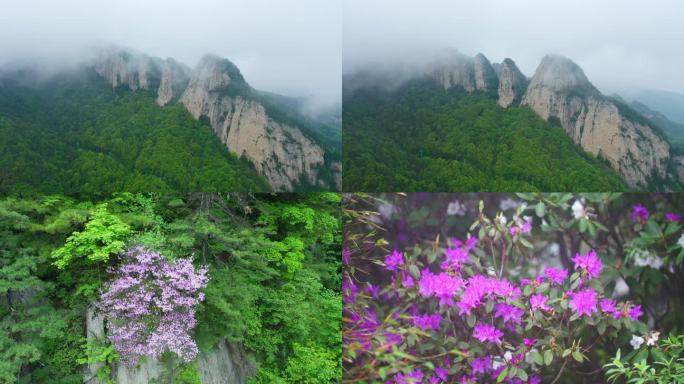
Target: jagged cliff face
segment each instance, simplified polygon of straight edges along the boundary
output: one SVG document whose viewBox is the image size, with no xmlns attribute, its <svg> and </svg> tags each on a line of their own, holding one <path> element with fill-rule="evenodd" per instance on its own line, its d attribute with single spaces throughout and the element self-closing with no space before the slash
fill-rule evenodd
<svg viewBox="0 0 684 384">
<path fill-rule="evenodd" d="M 526 89 L 527 78 L 522 74 L 513 60 L 506 58 L 500 66 L 499 73 L 498 104 L 505 108 L 520 101 Z"/>
<path fill-rule="evenodd" d="M 542 61 L 531 81 L 522 101 L 544 119 L 556 118 L 572 139 L 587 151 L 606 159 L 615 170 L 633 187 L 645 187 L 652 176 L 666 177 L 670 153 L 670 146 L 664 139 L 657 135 L 649 125 L 625 116 L 616 103 L 602 95 L 589 81 L 579 66 L 568 59 L 553 55 L 547 55 Z"/>
<path fill-rule="evenodd" d="M 528 106 L 545 120 L 557 120 L 572 139 L 588 152 L 607 160 L 611 167 L 620 174 L 629 185 L 636 188 L 645 188 L 653 177 L 667 178 L 667 166 L 670 161 L 670 146 L 651 126 L 646 119 L 642 119 L 617 102 L 602 95 L 590 82 L 580 67 L 570 60 L 561 56 L 547 55 L 542 61 L 531 80 L 526 78 L 510 58 L 497 65 L 498 74 L 484 55 L 478 54 L 474 59 L 453 51 L 448 56 L 436 62 L 427 73 L 446 89 L 461 87 L 468 92 L 485 91 L 498 88 L 498 104 L 504 108 L 520 104 Z"/>
<path fill-rule="evenodd" d="M 230 90 L 233 80 L 223 69 L 225 63 L 217 57 L 207 56 L 200 63 L 193 73 L 188 86 L 180 100 L 195 118 L 202 116 L 207 117 L 216 134 L 230 151 L 247 158 L 253 163 L 260 174 L 264 175 L 273 189 L 289 191 L 294 189 L 295 184 L 303 176 L 311 184 L 317 184 L 317 169 L 324 164 L 324 152 L 322 148 L 305 136 L 298 128 L 277 122 L 268 116 L 263 105 L 255 101 L 239 96 L 230 96 Z M 234 82 L 245 82 L 241 78 Z"/>
<path fill-rule="evenodd" d="M 330 170 L 334 185 L 328 185 L 318 176 L 325 165 L 325 150 L 317 143 L 303 133 L 299 127 L 275 120 L 260 102 L 252 96 L 258 93 L 249 86 L 236 66 L 229 61 L 212 55 L 205 56 L 193 71 L 172 59 L 162 60 L 121 50 L 108 50 L 100 54 L 93 64 L 95 71 L 113 87 L 124 86 L 132 90 L 144 89 L 157 92 L 157 105 L 163 106 L 179 101 L 196 118 L 206 117 L 219 139 L 232 152 L 249 160 L 275 191 L 293 191 L 303 180 L 312 185 L 337 190 L 341 189 L 341 165 L 333 163 Z"/>
<path fill-rule="evenodd" d="M 202 384 L 245 384 L 251 376 L 256 375 L 256 367 L 253 360 L 241 346 L 220 341 L 214 348 L 207 352 L 201 351 L 198 357 L 198 371 Z M 129 366 L 122 364 L 115 364 L 112 368 L 111 379 L 118 384 L 145 384 L 159 380 L 164 369 L 163 365 L 159 360 L 152 358 L 146 358 L 137 365 Z M 104 341 L 106 337 L 106 317 L 91 305 L 88 309 L 86 315 L 86 335 L 97 340 Z M 97 379 L 98 370 L 104 367 L 104 363 L 92 363 L 84 366 L 83 377 L 83 382 L 93 384 L 106 384 L 105 380 Z"/>
</svg>

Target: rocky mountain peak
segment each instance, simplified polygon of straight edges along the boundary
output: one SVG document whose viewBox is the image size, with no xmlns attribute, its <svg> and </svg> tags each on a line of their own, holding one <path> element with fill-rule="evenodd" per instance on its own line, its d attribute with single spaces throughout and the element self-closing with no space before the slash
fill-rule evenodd
<svg viewBox="0 0 684 384">
<path fill-rule="evenodd" d="M 670 156 L 670 146 L 640 115 L 618 101 L 610 99 L 600 93 L 589 81 L 581 68 L 571 60 L 557 55 L 546 55 L 537 69 L 523 98 L 522 104 L 527 105 L 543 119 L 557 121 L 570 137 L 586 151 L 606 159 L 614 170 L 618 172 L 630 186 L 640 188 L 646 187 L 652 178 L 665 178 Z"/>
<path fill-rule="evenodd" d="M 161 78 L 156 101 L 158 105 L 163 106 L 178 98 L 180 94 L 184 91 L 189 81 L 191 69 L 183 64 L 178 62 L 171 58 L 167 58 L 164 62 L 161 73 Z"/>
<path fill-rule="evenodd" d="M 496 89 L 498 81 L 497 75 L 493 67 L 484 54 L 478 53 L 474 59 L 474 64 L 475 86 L 477 90 L 487 91 Z"/>
<path fill-rule="evenodd" d="M 474 59 L 456 50 L 449 50 L 431 66 L 430 74 L 445 90 L 454 87 L 461 87 L 468 92 L 472 92 L 476 89 L 475 80 L 475 76 Z"/>
<path fill-rule="evenodd" d="M 501 63 L 499 71 L 498 103 L 500 106 L 505 108 L 520 101 L 526 90 L 527 84 L 527 79 L 521 72 L 513 60 L 509 58 L 507 58 Z"/>
<path fill-rule="evenodd" d="M 580 91 L 584 93 L 599 93 L 588 79 L 581 67 L 571 60 L 563 56 L 552 54 L 548 54 L 543 58 L 534 75 L 530 83 L 530 87 L 543 87 L 551 90 L 555 92 L 563 92 Z"/>
<path fill-rule="evenodd" d="M 115 47 L 107 47 L 99 50 L 97 55 L 93 62 L 93 67 L 98 74 L 102 77 L 114 88 L 121 86 L 126 86 L 132 90 L 153 88 L 159 80 L 161 60 L 127 49 Z"/>
</svg>

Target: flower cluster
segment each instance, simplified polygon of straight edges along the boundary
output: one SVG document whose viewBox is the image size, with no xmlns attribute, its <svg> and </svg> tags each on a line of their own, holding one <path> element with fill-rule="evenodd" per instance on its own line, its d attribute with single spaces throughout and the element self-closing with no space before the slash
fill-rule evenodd
<svg viewBox="0 0 684 384">
<path fill-rule="evenodd" d="M 397 349 L 411 358 L 406 361 L 420 361 L 424 354 L 441 356 L 427 364 L 407 365 L 405 369 L 380 369 L 386 384 L 434 384 L 451 382 L 470 383 L 502 380 L 506 383 L 540 383 L 539 368 L 530 356 L 544 348 L 545 360 L 562 353 L 557 344 L 564 342 L 550 335 L 549 327 L 567 327 L 569 333 L 600 323 L 609 323 L 615 327 L 621 327 L 641 317 L 641 306 L 618 302 L 602 295 L 601 285 L 594 281 L 601 276 L 603 265 L 597 251 L 578 253 L 572 259 L 574 272 L 571 276 L 568 268 L 543 267 L 536 276 L 515 281 L 492 272 L 473 254 L 479 240 L 471 235 L 466 241 L 450 240 L 440 257 L 409 256 L 398 249 L 384 258 L 384 267 L 389 273 L 387 286 L 379 286 L 367 283 L 360 289 L 347 274 L 342 292 L 345 299 L 345 329 L 344 342 L 345 354 L 359 360 L 366 354 L 376 356 L 368 360 L 376 364 L 386 358 L 389 351 Z M 439 345 L 440 354 L 425 352 L 426 347 L 450 341 L 453 345 Z M 519 230 L 509 231 L 512 237 L 528 231 L 521 226 Z M 580 348 L 574 345 L 565 345 L 580 354 Z"/>
<path fill-rule="evenodd" d="M 134 365 L 141 356 L 150 356 L 159 357 L 167 350 L 173 352 L 186 361 L 191 361 L 198 355 L 198 349 L 190 334 L 196 324 L 195 311 L 199 303 L 204 300 L 204 294 L 200 291 L 206 287 L 208 279 L 206 268 L 195 269 L 191 259 L 179 259 L 174 262 L 167 261 L 161 254 L 139 247 L 133 247 L 127 253 L 127 262 L 111 272 L 116 276 L 101 297 L 100 307 L 107 316 L 111 333 L 109 339 L 125 363 Z"/>
</svg>

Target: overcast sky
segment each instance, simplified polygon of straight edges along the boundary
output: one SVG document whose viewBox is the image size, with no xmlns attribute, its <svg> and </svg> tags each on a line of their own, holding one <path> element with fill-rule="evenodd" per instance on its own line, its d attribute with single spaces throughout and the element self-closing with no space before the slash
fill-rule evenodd
<svg viewBox="0 0 684 384">
<path fill-rule="evenodd" d="M 555 53 L 569 57 L 579 64 L 593 83 L 606 94 L 634 88 L 654 88 L 684 93 L 684 1 L 676 0 L 423 0 L 344 0 L 343 51 L 344 69 L 346 73 L 382 58 L 412 57 L 424 48 L 451 47 L 472 56 L 481 51 L 493 62 L 500 62 L 507 57 L 512 58 L 526 76 L 531 76 L 545 53 Z"/>
<path fill-rule="evenodd" d="M 209 52 L 229 58 L 238 65 L 248 81 L 256 88 L 297 96 L 309 95 L 324 103 L 339 102 L 341 97 L 341 0 L 80 0 L 0 0 L 0 64 L 37 58 L 62 63 L 81 59 L 89 48 L 98 44 L 114 44 L 129 47 L 154 56 L 173 57 L 193 67 L 202 55 Z"/>
</svg>

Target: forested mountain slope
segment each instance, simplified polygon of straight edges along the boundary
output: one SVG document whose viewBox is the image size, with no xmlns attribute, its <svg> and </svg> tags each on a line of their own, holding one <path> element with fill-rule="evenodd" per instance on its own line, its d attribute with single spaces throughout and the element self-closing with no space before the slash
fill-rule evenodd
<svg viewBox="0 0 684 384">
<path fill-rule="evenodd" d="M 42 192 L 73 193 L 80 187 L 103 194 L 113 191 L 164 190 L 189 191 L 338 190 L 341 182 L 339 128 L 306 117 L 298 100 L 257 90 L 251 87 L 234 64 L 218 56 L 206 55 L 194 70 L 172 59 L 163 60 L 124 49 L 108 48 L 75 69 L 59 72 L 39 81 L 33 79 L 41 74 L 26 67 L 0 75 L 0 127 L 3 137 L 0 165 L 0 190 L 31 188 Z"/>
<path fill-rule="evenodd" d="M 498 106 L 496 99 L 485 93 L 469 93 L 456 89 L 446 92 L 432 79 L 428 78 L 407 83 L 397 89 L 389 91 L 379 88 L 357 90 L 354 95 L 345 98 L 343 119 L 344 131 L 343 139 L 345 176 L 344 190 L 395 191 L 556 191 L 579 190 L 584 191 L 621 190 L 629 188 L 610 168 L 606 163 L 585 152 L 568 137 L 560 126 L 555 126 L 541 119 L 527 107 L 512 107 L 505 109 Z"/>
<path fill-rule="evenodd" d="M 196 193 L 184 195 L 133 194 L 125 193 L 94 201 L 57 196 L 0 199 L 0 383 L 101 384 L 114 383 L 245 384 L 261 384 L 338 383 L 341 379 L 341 259 L 340 195 L 331 193 L 281 194 L 224 194 Z M 190 327 L 189 338 L 180 339 L 173 321 L 179 309 L 158 314 L 159 308 L 133 320 L 144 322 L 145 337 L 122 347 L 111 331 L 119 323 L 103 303 L 122 270 L 137 271 L 128 281 L 139 279 L 149 283 L 141 291 L 159 300 L 168 296 L 180 303 L 174 279 L 184 287 L 180 292 L 203 285 L 194 317 L 197 324 Z M 141 247 L 149 257 L 154 251 L 162 256 L 167 269 L 182 266 L 206 271 L 205 284 L 197 284 L 172 270 L 149 280 L 148 264 L 131 264 L 130 250 Z M 147 299 L 132 288 L 121 295 L 122 307 L 146 308 Z M 135 353 L 154 339 L 170 345 L 161 355 L 139 358 Z M 154 289 L 157 279 L 162 279 L 164 296 Z M 175 327 L 163 325 L 170 318 Z"/>
<path fill-rule="evenodd" d="M 5 79 L 0 84 L 0 134 L 4 138 L 0 142 L 0 191 L 19 192 L 65 193 L 104 196 L 116 191 L 224 191 L 233 190 L 262 191 L 270 189 L 264 179 L 257 174 L 249 162 L 237 158 L 222 147 L 207 124 L 197 121 L 181 106 L 158 107 L 149 91 L 132 92 L 122 89 L 112 89 L 92 71 L 75 71 L 39 84 L 23 84 L 19 81 Z"/>
<path fill-rule="evenodd" d="M 511 58 L 492 65 L 482 53 L 471 58 L 454 50 L 447 50 L 431 58 L 425 58 L 421 64 L 394 63 L 384 68 L 371 68 L 346 75 L 343 82 L 345 173 L 345 190 L 363 190 L 365 185 L 375 190 L 420 190 L 424 185 L 430 190 L 453 190 L 457 191 L 538 189 L 545 190 L 613 190 L 615 173 L 623 181 L 616 184 L 635 189 L 678 190 L 682 188 L 675 156 L 667 139 L 658 126 L 621 101 L 604 95 L 589 81 L 581 68 L 569 59 L 556 55 L 545 55 L 532 78 L 524 76 Z M 419 151 L 407 155 L 410 159 L 404 163 L 398 156 L 386 156 L 379 160 L 378 143 L 368 144 L 362 133 L 375 138 L 381 131 L 388 139 L 398 137 L 383 154 L 400 147 Z M 425 152 L 430 143 L 425 141 L 431 134 L 441 140 L 440 151 Z M 527 140 L 528 154 L 508 152 L 523 140 Z M 559 137 L 551 127 L 561 127 L 565 135 Z M 451 135 L 459 135 L 461 143 L 449 142 Z M 546 181 L 549 174 L 557 175 L 557 182 Z M 468 110 L 467 106 L 480 105 L 481 111 Z M 401 181 L 390 176 L 396 167 Z M 373 166 L 385 173 L 371 173 Z M 517 164 L 514 171 L 506 168 L 513 163 Z M 402 172 L 409 167 L 415 170 L 408 174 Z M 390 98 L 390 104 L 376 103 Z M 522 109 L 535 115 L 524 116 Z M 416 97 L 416 92 L 424 92 L 423 97 Z M 606 173 L 605 163 L 613 171 Z M 472 148 L 464 146 L 464 139 Z M 536 169 L 542 163 L 545 169 Z M 406 109 L 414 111 L 412 116 Z"/>
</svg>

